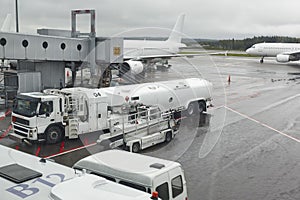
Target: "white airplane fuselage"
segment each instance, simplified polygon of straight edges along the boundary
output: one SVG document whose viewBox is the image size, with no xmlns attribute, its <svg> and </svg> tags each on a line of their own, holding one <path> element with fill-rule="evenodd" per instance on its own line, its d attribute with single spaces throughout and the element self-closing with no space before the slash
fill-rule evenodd
<svg viewBox="0 0 300 200">
<path fill-rule="evenodd" d="M 275 57 L 279 54 L 285 54 L 287 53 L 300 51 L 300 43 L 257 43 L 259 44 L 255 44 L 251 47 L 246 50 L 246 54 L 247 53 L 250 55 L 254 55 L 268 57 Z"/>
<path fill-rule="evenodd" d="M 263 63 L 263 58 L 266 57 L 276 57 L 276 61 L 278 62 L 285 63 L 292 61 L 299 61 L 300 59 L 300 43 L 257 43 L 259 44 L 254 44 L 253 46 L 246 50 L 246 52 L 250 55 L 262 56 L 260 62 Z"/>
<path fill-rule="evenodd" d="M 173 56 L 178 53 L 181 47 L 186 47 L 186 45 L 181 42 L 182 36 L 182 31 L 184 22 L 185 14 L 180 14 L 178 17 L 176 22 L 168 38 L 164 41 L 160 40 L 124 40 L 124 44 L 123 48 L 125 60 L 132 59 L 138 59 L 141 61 L 150 60 L 169 59 L 176 56 Z"/>
<path fill-rule="evenodd" d="M 174 57 L 179 57 L 178 52 L 181 47 L 186 47 L 186 45 L 181 42 L 182 36 L 182 29 L 183 27 L 185 14 L 180 14 L 169 36 L 165 41 L 157 40 L 124 40 L 123 49 L 123 55 L 124 63 L 118 66 L 120 78 L 124 76 L 123 75 L 130 71 L 131 75 L 135 75 L 142 74 L 143 77 L 146 68 L 154 68 L 154 69 L 158 67 L 164 69 L 168 69 L 171 65 L 168 64 L 168 60 Z"/>
<path fill-rule="evenodd" d="M 184 44 L 166 40 L 166 41 L 136 40 L 124 40 L 124 57 L 136 57 L 141 56 L 162 55 L 178 54 L 180 48 L 182 47 L 186 47 L 186 45 Z"/>
</svg>

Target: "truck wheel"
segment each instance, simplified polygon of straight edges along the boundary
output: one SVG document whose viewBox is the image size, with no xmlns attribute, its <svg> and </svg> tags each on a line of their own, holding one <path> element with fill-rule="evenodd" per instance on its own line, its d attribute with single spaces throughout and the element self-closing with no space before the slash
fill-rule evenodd
<svg viewBox="0 0 300 200">
<path fill-rule="evenodd" d="M 199 107 L 197 102 L 192 102 L 188 105 L 187 112 L 188 116 L 192 116 L 195 115 L 198 111 L 199 113 Z"/>
<path fill-rule="evenodd" d="M 132 152 L 134 153 L 138 153 L 140 150 L 140 144 L 137 142 L 133 144 L 132 147 Z"/>
<path fill-rule="evenodd" d="M 49 144 L 53 144 L 58 142 L 61 141 L 62 137 L 62 130 L 57 126 L 52 126 L 48 128 L 46 132 L 46 142 Z"/>
<path fill-rule="evenodd" d="M 165 142 L 168 143 L 172 140 L 172 133 L 171 132 L 167 132 L 165 138 Z"/>
<path fill-rule="evenodd" d="M 199 104 L 199 113 L 202 113 L 206 111 L 206 103 L 203 101 L 201 101 L 197 104 Z"/>
</svg>

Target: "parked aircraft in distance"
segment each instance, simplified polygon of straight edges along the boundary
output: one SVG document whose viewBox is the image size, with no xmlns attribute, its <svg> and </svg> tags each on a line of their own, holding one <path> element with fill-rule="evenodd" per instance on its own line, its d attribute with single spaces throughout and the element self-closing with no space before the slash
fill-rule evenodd
<svg viewBox="0 0 300 200">
<path fill-rule="evenodd" d="M 11 32 L 11 31 L 12 25 L 11 27 L 12 22 L 12 18 L 11 14 L 7 14 L 7 15 L 4 21 L 0 30 L 2 32 Z"/>
<path fill-rule="evenodd" d="M 246 50 L 246 53 L 250 55 L 262 56 L 260 60 L 260 63 L 264 63 L 263 62 L 264 57 L 276 57 L 277 62 L 285 63 L 287 62 L 300 60 L 300 43 L 259 43 L 255 44 Z"/>
<path fill-rule="evenodd" d="M 144 72 L 145 68 L 158 64 L 163 67 L 167 68 L 171 66 L 167 63 L 169 58 L 183 56 L 178 54 L 180 48 L 187 46 L 181 42 L 182 36 L 182 31 L 184 22 L 185 14 L 181 14 L 178 18 L 174 27 L 169 36 L 167 40 L 163 41 L 151 40 L 124 40 L 124 58 L 125 62 L 120 66 L 120 72 L 123 74 L 129 71 L 134 74 L 138 74 Z"/>
</svg>

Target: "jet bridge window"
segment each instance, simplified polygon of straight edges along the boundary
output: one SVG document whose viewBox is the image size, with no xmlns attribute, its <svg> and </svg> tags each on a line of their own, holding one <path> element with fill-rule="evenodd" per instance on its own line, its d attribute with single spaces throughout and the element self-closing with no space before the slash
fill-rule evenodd
<svg viewBox="0 0 300 200">
<path fill-rule="evenodd" d="M 17 164 L 13 164 L 5 166 L 4 166 L 0 168 L 0 177 L 6 179 L 15 183 L 21 183 L 37 178 L 42 176 L 42 173 L 40 173 L 31 169 L 25 167 Z"/>
</svg>

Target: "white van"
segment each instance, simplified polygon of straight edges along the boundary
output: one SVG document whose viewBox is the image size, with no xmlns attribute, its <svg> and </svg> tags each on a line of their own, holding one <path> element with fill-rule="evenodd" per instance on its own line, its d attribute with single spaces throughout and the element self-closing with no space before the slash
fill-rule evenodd
<svg viewBox="0 0 300 200">
<path fill-rule="evenodd" d="M 176 162 L 166 160 L 143 155 L 119 150 L 107 150 L 109 151 L 100 152 L 82 159 L 75 163 L 73 167 L 74 169 L 85 170 L 89 173 L 98 175 L 112 181 L 114 181 L 127 186 L 150 193 L 157 191 L 159 197 L 163 200 L 187 200 L 187 192 L 186 183 L 183 170 L 180 164 Z"/>
<path fill-rule="evenodd" d="M 0 188 L 1 200 L 71 200 L 94 199 L 102 198 L 100 199 L 119 200 L 152 200 L 151 195 L 145 192 L 139 191 L 132 188 L 109 181 L 102 177 L 84 173 L 77 173 L 74 169 L 43 159 L 0 145 Z"/>
</svg>

